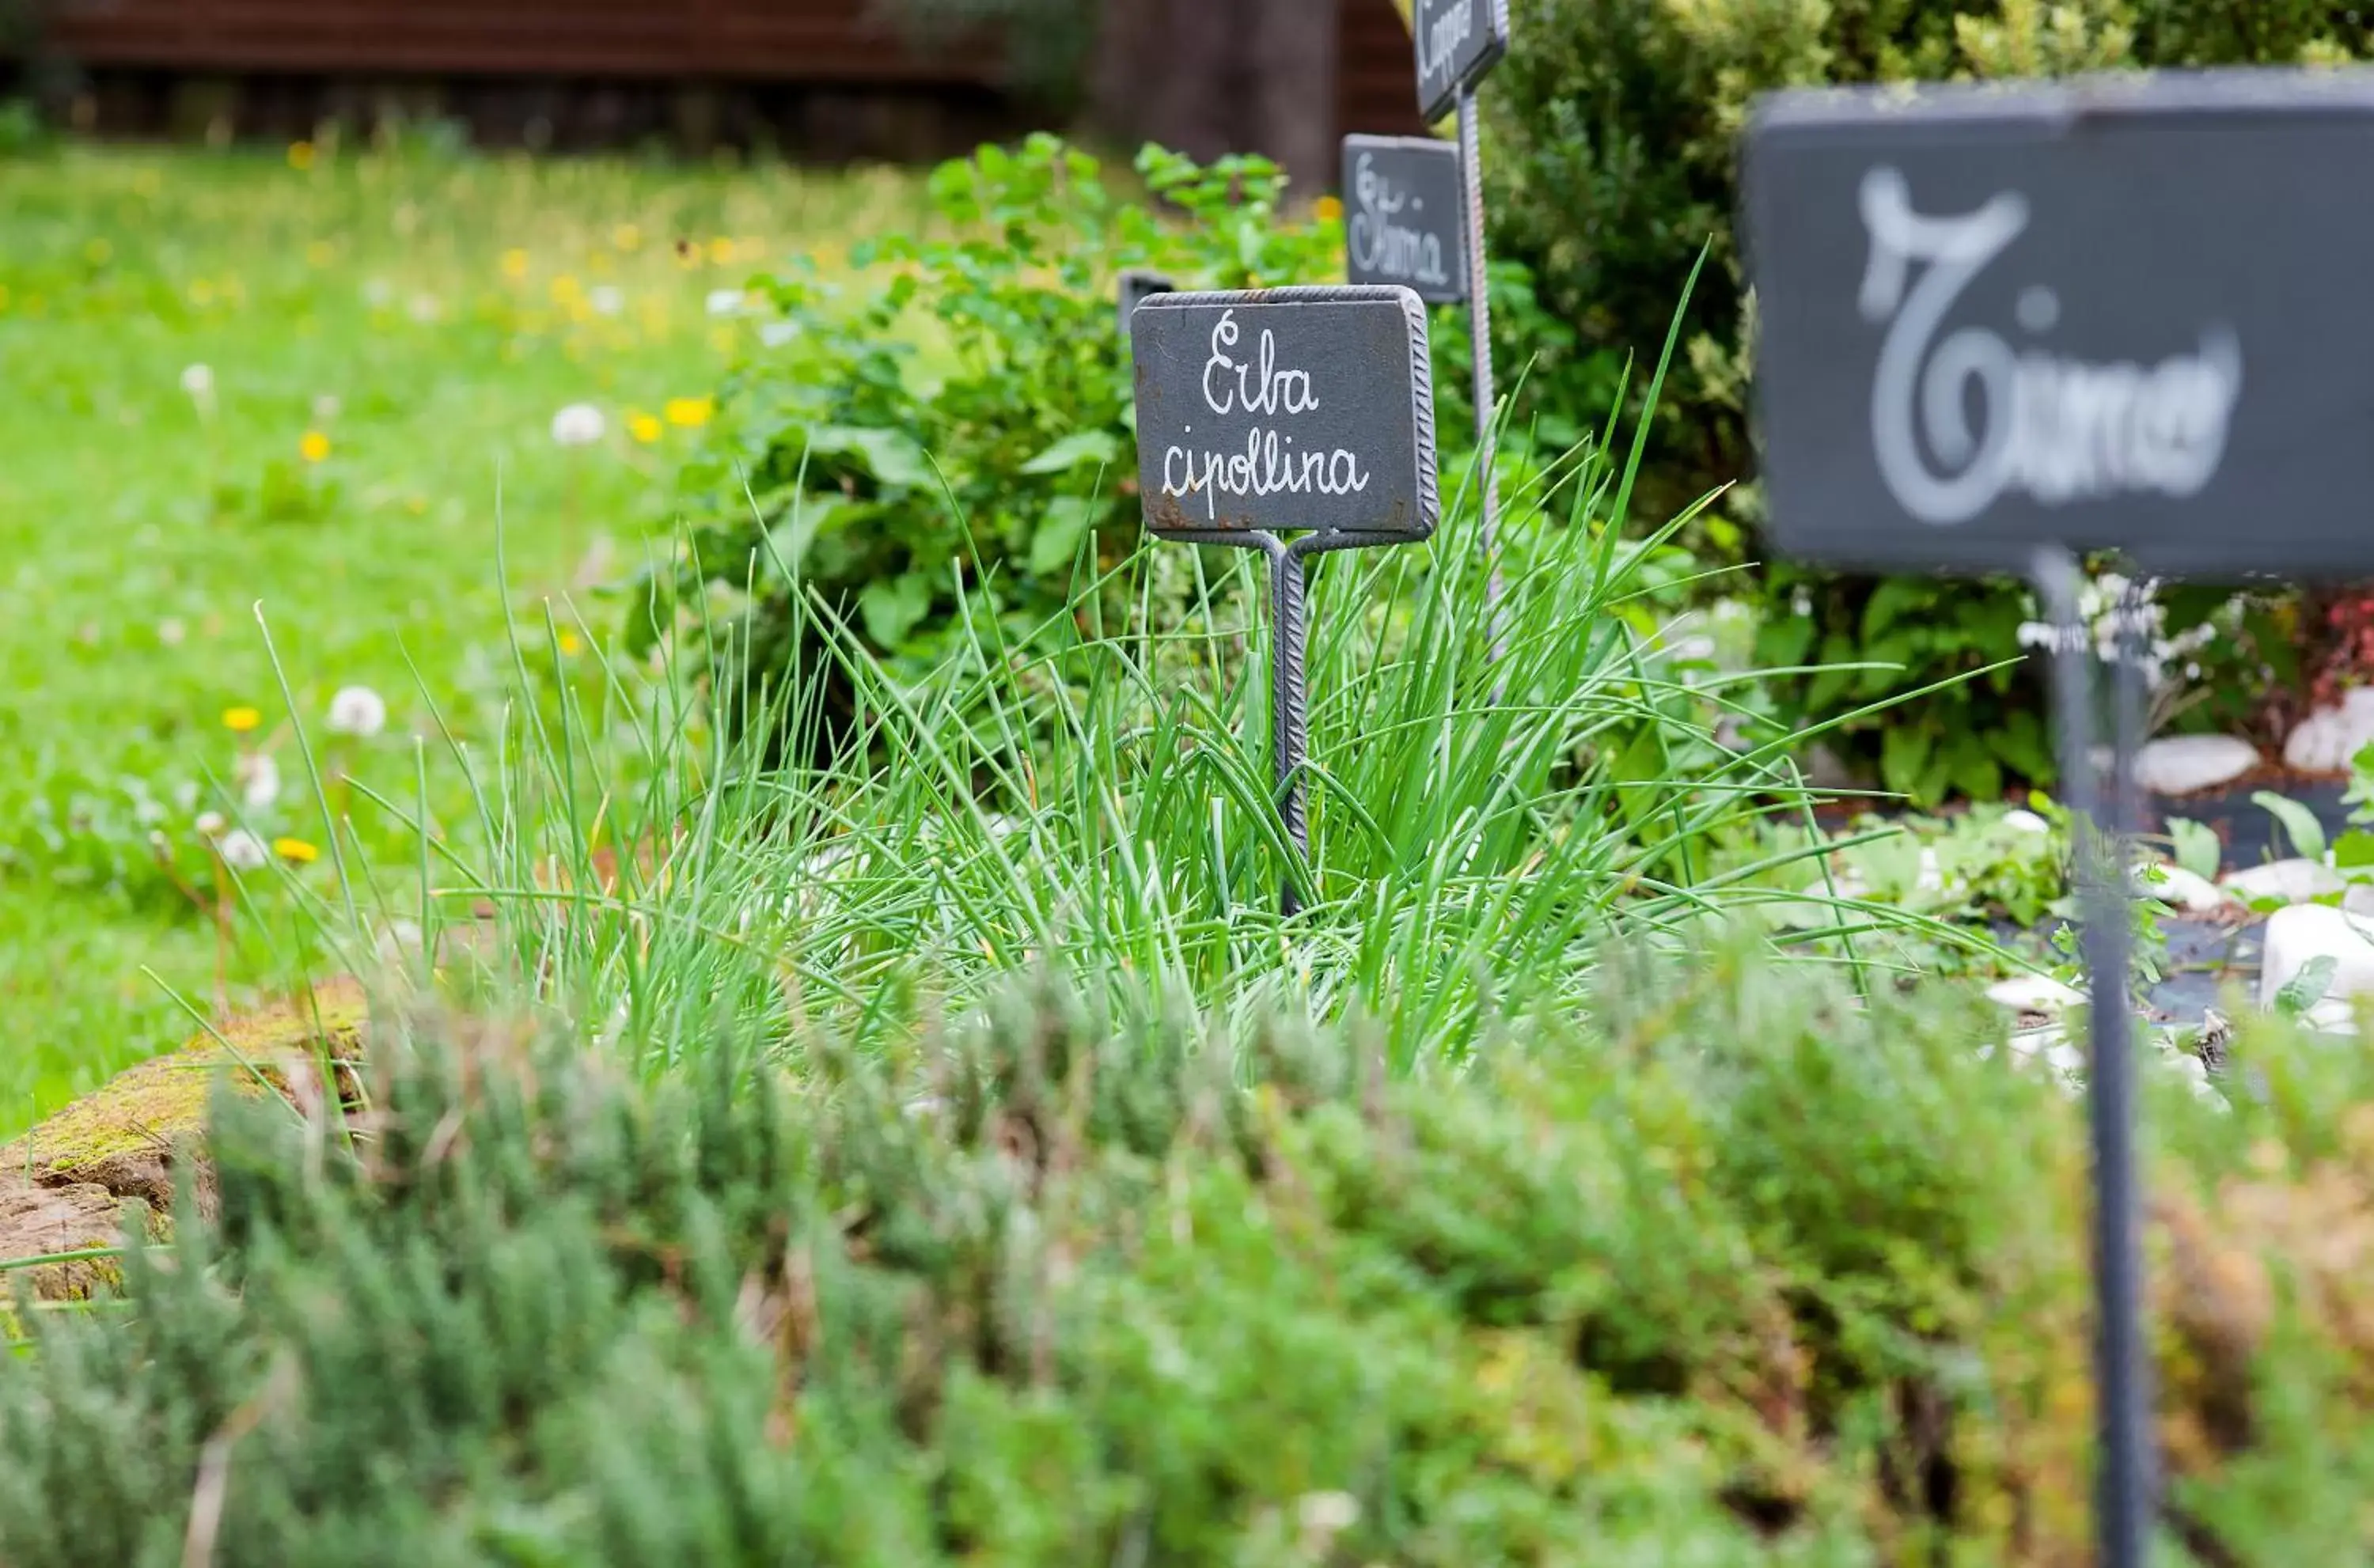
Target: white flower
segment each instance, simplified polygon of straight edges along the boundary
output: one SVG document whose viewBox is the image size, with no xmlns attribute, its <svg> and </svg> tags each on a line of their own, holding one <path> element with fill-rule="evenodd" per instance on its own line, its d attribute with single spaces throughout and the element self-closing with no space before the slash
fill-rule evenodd
<svg viewBox="0 0 2374 1568">
<path fill-rule="evenodd" d="M 600 315 L 616 316 L 623 310 L 625 303 L 624 292 L 618 286 L 605 284 L 596 286 L 588 291 L 587 299 L 592 309 Z"/>
<path fill-rule="evenodd" d="M 181 374 L 180 384 L 186 394 L 203 402 L 212 396 L 215 384 L 213 371 L 203 362 L 188 365 Z"/>
<path fill-rule="evenodd" d="M 223 814 L 213 810 L 198 814 L 194 825 L 199 834 L 210 839 L 220 837 L 228 825 Z"/>
<path fill-rule="evenodd" d="M 366 738 L 377 735 L 386 726 L 387 704 L 376 692 L 367 686 L 350 685 L 342 688 L 334 695 L 329 708 L 327 725 L 331 732 Z"/>
<path fill-rule="evenodd" d="M 435 322 L 441 313 L 441 306 L 435 297 L 426 294 L 416 294 L 410 301 L 407 308 L 409 315 L 417 322 L 425 324 Z"/>
<path fill-rule="evenodd" d="M 800 329 L 798 322 L 786 320 L 773 320 L 762 323 L 758 331 L 762 345 L 770 348 L 780 347 L 798 335 Z"/>
<path fill-rule="evenodd" d="M 157 628 L 157 634 L 160 642 L 169 647 L 178 647 L 185 640 L 186 629 L 181 619 L 170 617 L 159 622 Z"/>
<path fill-rule="evenodd" d="M 745 302 L 745 291 L 737 288 L 712 289 L 706 297 L 705 308 L 710 316 L 728 316 L 739 313 Z"/>
<path fill-rule="evenodd" d="M 282 785 L 276 766 L 268 755 L 257 753 L 241 755 L 234 768 L 234 778 L 241 790 L 242 802 L 250 810 L 263 810 L 276 803 Z"/>
<path fill-rule="evenodd" d="M 568 405 L 555 415 L 550 424 L 553 441 L 565 448 L 587 446 L 602 440 L 606 429 L 606 421 L 600 409 L 590 404 L 581 403 Z"/>
<path fill-rule="evenodd" d="M 317 423 L 327 423 L 336 418 L 342 408 L 341 401 L 335 394 L 326 393 L 317 394 L 312 403 L 312 411 Z"/>
<path fill-rule="evenodd" d="M 244 871 L 260 869 L 268 863 L 270 857 L 268 848 L 259 837 L 245 828 L 234 829 L 219 840 L 217 847 L 225 863 L 233 869 Z"/>
</svg>

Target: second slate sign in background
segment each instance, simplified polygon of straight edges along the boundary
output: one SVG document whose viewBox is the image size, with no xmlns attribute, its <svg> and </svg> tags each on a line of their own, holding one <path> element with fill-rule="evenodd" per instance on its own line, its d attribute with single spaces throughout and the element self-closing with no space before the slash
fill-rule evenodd
<svg viewBox="0 0 2374 1568">
<path fill-rule="evenodd" d="M 1464 199 L 1458 148 L 1435 139 L 1353 135 L 1343 141 L 1342 189 L 1345 193 L 1347 275 L 1355 284 L 1399 284 L 1411 287 L 1430 303 L 1456 303 L 1468 298 Z"/>
</svg>

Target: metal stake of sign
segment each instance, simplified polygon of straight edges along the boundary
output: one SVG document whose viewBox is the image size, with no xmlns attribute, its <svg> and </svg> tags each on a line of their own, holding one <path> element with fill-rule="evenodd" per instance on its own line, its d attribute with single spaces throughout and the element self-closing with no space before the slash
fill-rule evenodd
<svg viewBox="0 0 2374 1568">
<path fill-rule="evenodd" d="M 2079 567 L 2066 549 L 2048 546 L 2038 554 L 2033 575 L 2054 633 L 2053 677 L 2063 797 L 2076 825 L 2074 861 L 2082 921 L 2080 938 L 2089 996 L 2088 1117 L 2094 1161 L 2094 1244 L 2097 1304 L 2096 1371 L 2099 1445 L 2097 1533 L 2101 1561 L 2110 1568 L 2139 1568 L 2145 1560 L 2157 1486 L 2149 1435 L 2150 1375 L 2143 1332 L 2141 1198 L 2134 1151 L 2135 1068 L 2128 993 L 2130 900 L 2129 835 L 2141 829 L 2133 766 L 2140 725 L 2140 598 L 2132 593 L 2118 606 L 2117 663 L 2109 787 L 2098 788 L 2093 743 L 2092 647 L 2078 607 Z"/>
<path fill-rule="evenodd" d="M 1501 614 L 1502 576 L 1497 545 L 1498 500 L 1494 466 L 1494 393 L 1480 166 L 1480 135 L 1475 95 L 1479 83 L 1506 53 L 1510 33 L 1508 0 L 1415 0 L 1410 12 L 1420 113 L 1432 123 L 1455 108 L 1465 210 L 1467 269 L 1481 522 L 1478 540 L 1487 564 L 1487 614 L 1494 664 L 1499 666 L 1506 648 Z"/>
<path fill-rule="evenodd" d="M 1481 476 L 1480 539 L 1487 568 L 1487 614 L 1495 667 L 1502 662 L 1506 646 L 1501 618 L 1502 575 L 1497 544 L 1498 497 L 1495 460 L 1495 391 L 1480 166 L 1480 126 L 1475 88 L 1467 85 L 1459 94 L 1458 123 L 1462 174 L 1464 190 L 1469 303 L 1476 446 Z"/>
</svg>

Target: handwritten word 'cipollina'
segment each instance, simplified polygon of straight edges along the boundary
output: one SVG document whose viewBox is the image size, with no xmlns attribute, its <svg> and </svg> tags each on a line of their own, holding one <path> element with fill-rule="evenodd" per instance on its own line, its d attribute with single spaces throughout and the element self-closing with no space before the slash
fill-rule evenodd
<svg viewBox="0 0 2374 1568">
<path fill-rule="evenodd" d="M 1257 425 L 1248 432 L 1243 451 L 1195 451 L 1175 444 L 1165 448 L 1161 493 L 1172 497 L 1204 494 L 1208 520 L 1216 518 L 1218 496 L 1266 496 L 1279 494 L 1352 495 L 1367 490 L 1370 479 L 1353 452 L 1346 449 L 1294 451 L 1294 437 Z M 1228 352 L 1239 343 L 1241 330 L 1229 309 L 1214 326 L 1201 384 L 1205 404 L 1216 416 L 1239 413 L 1273 417 L 1317 411 L 1319 405 L 1309 370 L 1277 367 L 1275 339 L 1269 328 L 1262 330 L 1257 360 L 1238 361 Z"/>
<path fill-rule="evenodd" d="M 1355 177 L 1355 197 L 1359 209 L 1352 217 L 1349 235 L 1354 260 L 1362 272 L 1378 276 L 1413 280 L 1433 286 L 1448 285 L 1440 234 L 1401 227 L 1393 221 L 1412 197 L 1372 170 L 1372 154 L 1360 153 Z"/>
<path fill-rule="evenodd" d="M 1429 80 L 1447 73 L 1458 49 L 1471 38 L 1475 29 L 1474 0 L 1456 0 L 1455 4 L 1443 7 L 1430 21 L 1419 39 L 1421 49 L 1419 74 L 1421 80 Z"/>
<path fill-rule="evenodd" d="M 1929 217 L 1912 212 L 1907 181 L 1895 169 L 1876 168 L 1863 179 L 1859 205 L 1872 245 L 1858 302 L 1866 321 L 1888 323 L 1873 383 L 1872 421 L 1876 459 L 1886 486 L 1913 517 L 1935 525 L 1966 522 L 2008 493 L 2022 492 L 2047 506 L 2136 491 L 2182 497 L 2199 493 L 2218 470 L 2241 383 L 2240 348 L 2229 327 L 2204 328 L 2199 353 L 2177 354 L 2156 364 L 2082 362 L 2033 347 L 2017 351 L 1998 333 L 1967 325 L 1936 341 L 1947 313 L 1974 280 L 2027 228 L 2028 205 L 2018 193 L 2002 193 L 1966 216 Z M 2040 287 L 2021 295 L 2015 313 L 2030 333 L 2048 331 L 2059 314 L 2058 298 Z M 1918 262 L 1928 268 L 1908 289 L 1908 270 Z M 1980 417 L 1974 434 L 1969 400 L 1974 389 Z M 1933 471 L 1922 451 L 1922 439 L 1943 469 Z"/>
</svg>

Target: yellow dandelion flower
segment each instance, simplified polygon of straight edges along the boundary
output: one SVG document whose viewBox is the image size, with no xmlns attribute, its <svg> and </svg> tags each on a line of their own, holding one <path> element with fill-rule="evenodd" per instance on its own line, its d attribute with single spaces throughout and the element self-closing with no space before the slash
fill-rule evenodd
<svg viewBox="0 0 2374 1568">
<path fill-rule="evenodd" d="M 669 424 L 686 427 L 698 427 L 707 423 L 713 413 L 713 399 L 705 398 L 672 398 L 664 404 L 664 416 Z"/>
<path fill-rule="evenodd" d="M 326 435 L 317 430 L 308 430 L 300 439 L 300 451 L 304 461 L 310 463 L 318 463 L 325 460 L 331 453 L 331 443 Z"/>
<path fill-rule="evenodd" d="M 557 275 L 551 281 L 548 289 L 550 298 L 556 305 L 566 305 L 582 298 L 582 287 L 572 274 Z"/>
<path fill-rule="evenodd" d="M 221 717 L 222 723 L 235 733 L 249 733 L 260 727 L 263 717 L 257 708 L 248 706 L 234 706 L 225 710 Z"/>
<path fill-rule="evenodd" d="M 708 246 L 708 256 L 712 263 L 720 265 L 731 264 L 738 252 L 735 240 L 727 237 L 719 237 L 712 240 Z"/>
<path fill-rule="evenodd" d="M 316 240 L 307 245 L 306 259 L 310 264 L 316 267 L 329 266 L 334 255 L 333 248 L 327 241 Z"/>
<path fill-rule="evenodd" d="M 310 170 L 315 162 L 315 148 L 309 141 L 300 140 L 290 145 L 287 153 L 287 159 L 290 168 L 300 171 Z"/>
<path fill-rule="evenodd" d="M 516 280 L 525 277 L 529 268 L 529 257 L 523 249 L 511 249 L 503 252 L 500 261 L 500 269 L 505 277 Z"/>
<path fill-rule="evenodd" d="M 641 231 L 636 224 L 629 223 L 617 226 L 612 232 L 612 242 L 615 248 L 623 252 L 630 252 L 639 249 L 642 240 Z"/>
<path fill-rule="evenodd" d="M 632 438 L 639 443 L 649 444 L 658 441 L 664 431 L 661 420 L 646 413 L 635 412 L 628 416 L 628 428 Z"/>
<path fill-rule="evenodd" d="M 284 859 L 299 864 L 311 863 L 319 858 L 320 851 L 316 846 L 306 840 L 289 837 L 275 838 L 272 848 L 275 853 Z"/>
<path fill-rule="evenodd" d="M 580 639 L 573 631 L 564 628 L 558 633 L 557 643 L 562 656 L 574 657 L 581 649 L 582 645 Z"/>
<path fill-rule="evenodd" d="M 1325 195 L 1319 198 L 1314 205 L 1314 214 L 1319 220 L 1324 222 L 1339 221 L 1343 217 L 1345 209 L 1342 201 L 1334 195 Z"/>
</svg>

